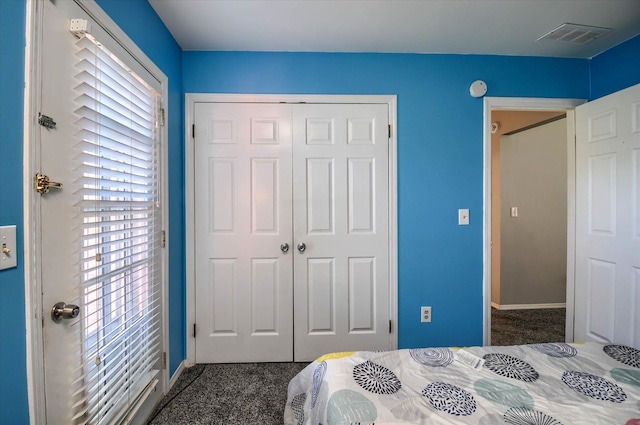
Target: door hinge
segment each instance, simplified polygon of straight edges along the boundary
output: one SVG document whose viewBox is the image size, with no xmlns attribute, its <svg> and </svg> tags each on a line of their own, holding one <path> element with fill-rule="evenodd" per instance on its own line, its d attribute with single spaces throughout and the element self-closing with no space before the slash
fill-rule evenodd
<svg viewBox="0 0 640 425">
<path fill-rule="evenodd" d="M 50 117 L 39 113 L 38 116 L 38 122 L 40 125 L 49 129 L 53 129 L 56 125 L 56 122 Z"/>
<path fill-rule="evenodd" d="M 392 333 L 392 320 L 389 320 L 389 333 Z"/>
<path fill-rule="evenodd" d="M 161 235 L 161 246 L 162 248 L 166 248 L 166 231 L 164 230 L 162 230 Z"/>
<path fill-rule="evenodd" d="M 388 128 L 388 138 L 391 139 L 392 134 L 391 130 L 391 126 L 389 123 Z"/>
<path fill-rule="evenodd" d="M 159 116 L 160 120 L 160 126 L 165 126 L 165 109 L 161 107 Z"/>
<path fill-rule="evenodd" d="M 195 139 L 195 124 L 192 124 L 192 138 Z"/>
<path fill-rule="evenodd" d="M 193 326 L 193 336 L 195 339 L 196 335 L 196 323 L 194 323 Z"/>
<path fill-rule="evenodd" d="M 167 353 L 165 352 L 163 352 L 162 357 L 162 369 L 166 369 L 167 367 Z"/>
</svg>

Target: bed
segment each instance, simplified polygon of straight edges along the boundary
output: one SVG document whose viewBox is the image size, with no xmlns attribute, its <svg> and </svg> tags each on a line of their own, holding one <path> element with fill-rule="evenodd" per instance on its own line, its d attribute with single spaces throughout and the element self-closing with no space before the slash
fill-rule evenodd
<svg viewBox="0 0 640 425">
<path fill-rule="evenodd" d="M 284 415 L 285 425 L 446 424 L 512 424 L 516 425 L 605 424 L 640 425 L 640 350 L 628 346 L 612 344 L 587 343 L 553 343 L 516 346 L 490 346 L 486 347 L 409 349 L 383 352 L 365 352 L 331 353 L 315 360 L 290 381 Z"/>
</svg>

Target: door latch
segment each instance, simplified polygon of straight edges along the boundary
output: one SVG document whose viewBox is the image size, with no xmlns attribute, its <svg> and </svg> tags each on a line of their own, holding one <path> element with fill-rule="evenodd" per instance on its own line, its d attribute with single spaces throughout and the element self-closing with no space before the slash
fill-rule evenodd
<svg viewBox="0 0 640 425">
<path fill-rule="evenodd" d="M 54 188 L 61 189 L 64 185 L 61 183 L 50 181 L 49 177 L 41 173 L 37 173 L 35 177 L 35 181 L 36 191 L 41 194 L 45 194 L 49 192 L 50 188 Z"/>
</svg>

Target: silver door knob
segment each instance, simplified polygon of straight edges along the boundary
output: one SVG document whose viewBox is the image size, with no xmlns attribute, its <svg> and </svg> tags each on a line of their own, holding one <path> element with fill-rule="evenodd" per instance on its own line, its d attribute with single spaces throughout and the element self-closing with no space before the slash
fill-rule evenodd
<svg viewBox="0 0 640 425">
<path fill-rule="evenodd" d="M 59 302 L 53 305 L 51 312 L 51 317 L 53 321 L 57 323 L 65 319 L 71 319 L 76 318 L 79 314 L 80 310 L 77 305 L 68 305 L 63 302 Z"/>
<path fill-rule="evenodd" d="M 306 245 L 302 242 L 297 245 L 297 247 L 298 251 L 302 253 L 303 252 L 306 250 Z"/>
<path fill-rule="evenodd" d="M 282 243 L 280 246 L 280 248 L 283 253 L 287 253 L 289 249 L 289 247 L 288 243 Z"/>
</svg>

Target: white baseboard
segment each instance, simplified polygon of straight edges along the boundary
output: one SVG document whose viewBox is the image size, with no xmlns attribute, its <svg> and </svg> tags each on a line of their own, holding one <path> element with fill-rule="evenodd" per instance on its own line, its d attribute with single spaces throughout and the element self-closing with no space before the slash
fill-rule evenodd
<svg viewBox="0 0 640 425">
<path fill-rule="evenodd" d="M 172 388 L 175 383 L 178 379 L 184 370 L 186 366 L 185 365 L 185 361 L 183 360 L 179 365 L 175 372 L 174 373 L 171 377 L 169 381 L 169 388 L 167 388 L 167 393 L 171 387 Z"/>
<path fill-rule="evenodd" d="M 504 304 L 502 305 L 492 302 L 491 303 L 491 307 L 500 310 L 512 310 L 535 309 L 545 309 L 566 308 L 566 303 L 554 303 L 532 304 L 512 304 L 508 305 Z"/>
</svg>

